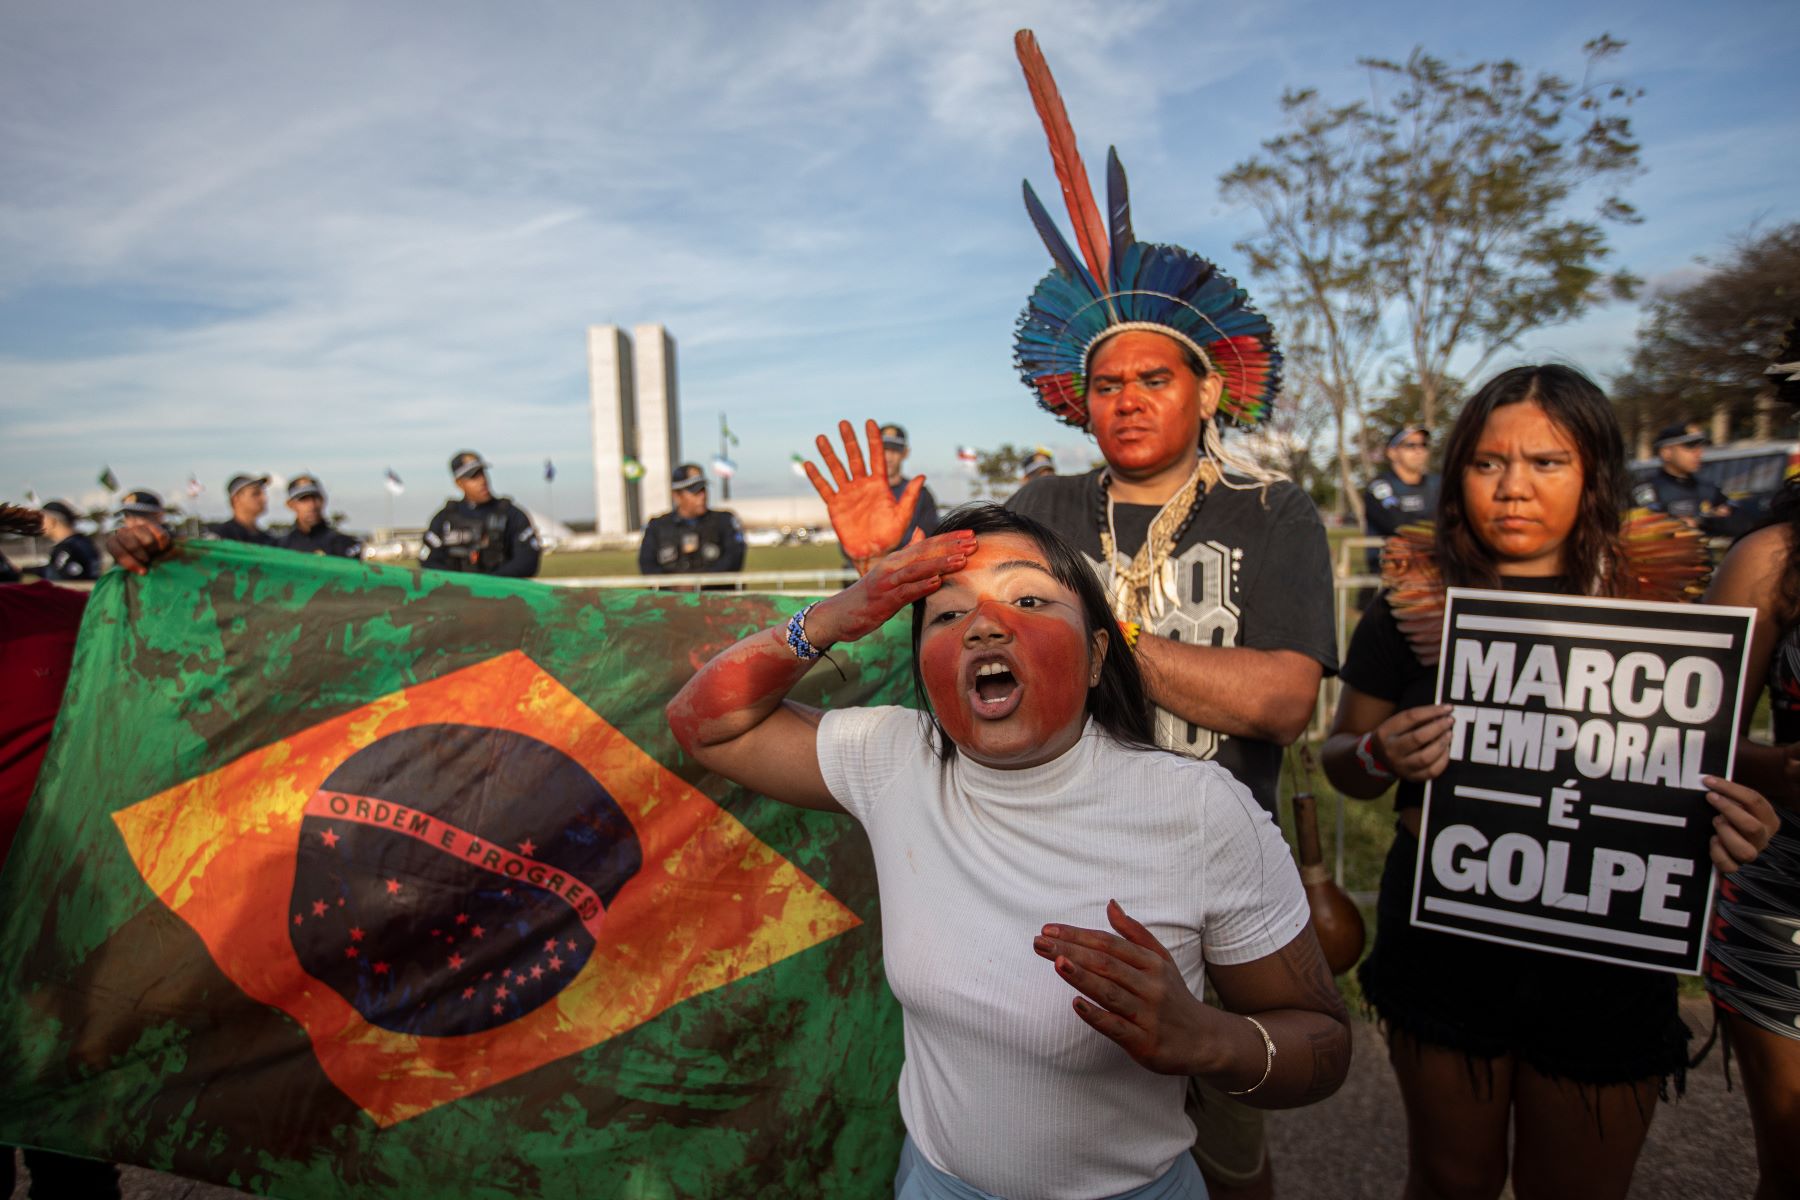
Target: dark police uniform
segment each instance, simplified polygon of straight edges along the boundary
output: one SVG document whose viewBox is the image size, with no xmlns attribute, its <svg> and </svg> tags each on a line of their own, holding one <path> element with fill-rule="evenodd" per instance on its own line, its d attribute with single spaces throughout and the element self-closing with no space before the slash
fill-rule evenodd
<svg viewBox="0 0 1800 1200">
<path fill-rule="evenodd" d="M 48 580 L 94 580 L 101 574 L 100 557 L 91 539 L 79 533 L 75 533 L 61 541 L 52 549 L 47 562 L 40 570 L 43 577 Z"/>
<path fill-rule="evenodd" d="M 228 519 L 207 528 L 208 535 L 214 539 L 234 541 L 260 545 L 273 546 L 277 544 L 275 539 L 261 529 L 242 525 L 234 519 Z"/>
<path fill-rule="evenodd" d="M 1633 488 L 1632 499 L 1634 505 L 1666 513 L 1670 516 L 1696 524 L 1709 532 L 1715 532 L 1728 520 L 1731 501 L 1722 490 L 1698 477 L 1680 478 L 1660 468 L 1653 476 Z M 1721 515 L 1709 515 L 1703 512 L 1703 507 L 1715 507 L 1723 511 Z"/>
<path fill-rule="evenodd" d="M 927 484 L 921 488 L 911 523 L 902 537 L 901 546 L 909 544 L 916 529 L 929 537 L 939 522 L 938 508 L 934 497 Z M 897 502 L 905 488 L 904 480 L 900 485 L 891 486 L 891 490 Z"/>
<path fill-rule="evenodd" d="M 709 510 L 694 518 L 685 518 L 672 511 L 655 517 L 646 525 L 639 551 L 638 562 L 640 574 L 678 574 L 741 571 L 746 553 L 744 531 L 738 518 L 730 510 Z"/>
<path fill-rule="evenodd" d="M 277 544 L 281 547 L 299 552 L 343 557 L 360 560 L 363 555 L 363 545 L 359 540 L 333 528 L 328 521 L 321 519 L 310 531 L 302 532 L 298 523 L 280 538 Z M 317 499 L 322 513 L 326 500 L 322 486 L 314 475 L 304 473 L 294 477 L 288 484 L 287 493 L 290 508 L 294 508 L 297 502 L 304 499 Z"/>
<path fill-rule="evenodd" d="M 537 537 L 526 512 L 506 497 L 494 497 L 479 506 L 462 499 L 449 501 L 431 520 L 420 553 L 425 568 L 520 578 L 535 577 L 539 567 L 540 551 Z"/>
<path fill-rule="evenodd" d="M 301 532 L 297 526 L 282 536 L 277 543 L 280 547 L 301 552 L 336 556 L 360 560 L 363 555 L 363 545 L 361 541 L 332 527 L 328 522 L 321 521 L 309 532 Z"/>
<path fill-rule="evenodd" d="M 1425 474 L 1418 484 L 1406 484 L 1390 469 L 1384 469 L 1373 478 L 1363 491 L 1366 530 L 1369 535 L 1385 538 L 1392 537 L 1403 526 L 1434 519 L 1440 487 L 1440 476 Z"/>
</svg>

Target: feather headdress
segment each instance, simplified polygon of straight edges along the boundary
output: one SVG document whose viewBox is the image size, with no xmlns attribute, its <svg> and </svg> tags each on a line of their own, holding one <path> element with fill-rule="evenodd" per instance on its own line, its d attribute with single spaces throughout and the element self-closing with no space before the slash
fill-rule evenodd
<svg viewBox="0 0 1800 1200">
<path fill-rule="evenodd" d="M 1633 509 L 1621 523 L 1621 538 L 1630 584 L 1629 599 L 1665 602 L 1691 602 L 1701 597 L 1712 571 L 1707 546 L 1699 531 L 1675 518 L 1645 509 Z M 1431 521 L 1404 526 L 1382 547 L 1382 578 L 1396 622 L 1421 664 L 1433 667 L 1438 661 L 1445 610 L 1445 584 L 1437 561 L 1435 529 Z"/>
<path fill-rule="evenodd" d="M 1034 290 L 1017 324 L 1014 359 L 1025 383 L 1034 390 L 1042 407 L 1070 425 L 1087 427 L 1086 380 L 1089 354 L 1104 337 L 1130 329 L 1149 329 L 1175 337 L 1197 353 L 1224 381 L 1219 410 L 1239 426 L 1252 427 L 1264 419 L 1280 386 L 1281 359 L 1269 320 L 1249 305 L 1247 293 L 1209 261 L 1179 246 L 1139 242 L 1133 233 L 1125 173 L 1115 150 L 1109 148 L 1106 174 L 1107 218 L 1102 220 L 1058 90 L 1032 32 L 1020 30 L 1014 43 L 1046 135 L 1080 252 L 1071 247 L 1027 181 L 1023 187 L 1025 206 L 1055 265 Z"/>
</svg>

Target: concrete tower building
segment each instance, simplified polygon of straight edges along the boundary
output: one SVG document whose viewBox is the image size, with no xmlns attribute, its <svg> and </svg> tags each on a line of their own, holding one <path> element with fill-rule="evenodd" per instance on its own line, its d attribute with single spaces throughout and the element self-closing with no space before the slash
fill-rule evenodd
<svg viewBox="0 0 1800 1200">
<path fill-rule="evenodd" d="M 638 457 L 645 471 L 640 486 L 642 519 L 632 528 L 640 528 L 648 518 L 672 509 L 671 480 L 673 468 L 681 462 L 675 341 L 661 324 L 640 324 L 633 328 L 633 375 L 636 399 Z"/>
<path fill-rule="evenodd" d="M 643 324 L 633 330 L 635 341 L 617 326 L 603 325 L 589 327 L 590 412 L 595 475 L 596 533 L 619 536 L 643 529 L 648 518 L 672 508 L 670 477 L 680 458 L 675 341 L 660 324 Z M 644 470 L 640 481 L 626 479 L 626 459 L 636 459 Z"/>
<path fill-rule="evenodd" d="M 624 459 L 635 456 L 638 439 L 630 341 L 616 325 L 591 326 L 588 331 L 591 430 L 594 461 L 596 532 L 601 535 L 620 536 L 642 527 L 643 520 L 637 484 L 625 478 Z"/>
</svg>

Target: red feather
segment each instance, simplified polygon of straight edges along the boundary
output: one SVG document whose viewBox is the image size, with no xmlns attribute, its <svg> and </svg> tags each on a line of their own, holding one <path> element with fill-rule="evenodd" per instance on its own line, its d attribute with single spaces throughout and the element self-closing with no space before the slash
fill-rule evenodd
<svg viewBox="0 0 1800 1200">
<path fill-rule="evenodd" d="M 1053 78 L 1031 30 L 1020 30 L 1015 36 L 1015 48 L 1030 91 L 1048 139 L 1053 162 L 1073 224 L 1076 239 L 1101 295 L 1111 289 L 1108 266 L 1109 242 L 1105 224 L 1090 187 L 1089 179 L 1077 148 L 1075 135 Z"/>
</svg>

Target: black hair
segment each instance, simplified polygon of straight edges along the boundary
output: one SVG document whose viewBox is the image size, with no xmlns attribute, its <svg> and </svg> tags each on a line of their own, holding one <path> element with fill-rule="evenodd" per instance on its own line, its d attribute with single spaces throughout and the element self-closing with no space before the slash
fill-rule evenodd
<svg viewBox="0 0 1800 1200">
<path fill-rule="evenodd" d="M 1787 554 L 1781 570 L 1777 598 L 1777 614 L 1784 628 L 1800 617 L 1800 474 L 1786 478 L 1770 504 L 1768 524 L 1786 526 L 1789 534 Z"/>
<path fill-rule="evenodd" d="M 1108 630 L 1109 639 L 1098 683 L 1088 689 L 1085 710 L 1098 726 L 1121 745 L 1155 749 L 1153 710 L 1135 655 L 1129 650 L 1096 576 L 1065 539 L 1034 519 L 990 503 L 970 503 L 950 511 L 932 532 L 932 536 L 966 530 L 981 535 L 1016 534 L 1034 540 L 1044 555 L 1054 579 L 1077 595 L 1083 616 L 1085 636 L 1090 640 L 1095 630 Z M 935 730 L 940 759 L 947 762 L 955 757 L 956 747 L 933 712 L 918 661 L 926 601 L 921 599 L 913 603 L 911 640 L 913 653 L 912 674 L 916 698 Z"/>
<path fill-rule="evenodd" d="M 1624 595 L 1630 582 L 1620 531 L 1622 507 L 1628 484 L 1623 438 L 1611 405 L 1599 387 L 1574 368 L 1552 364 L 1513 368 L 1489 380 L 1463 407 L 1446 440 L 1436 526 L 1437 557 L 1445 582 L 1453 586 L 1498 587 L 1499 577 L 1495 555 L 1468 523 L 1463 494 L 1463 476 L 1470 466 L 1483 429 L 1496 409 L 1518 403 L 1535 402 L 1574 441 L 1583 473 L 1582 494 L 1576 520 L 1561 553 L 1566 575 L 1591 570 L 1589 578 L 1572 580 L 1583 593 L 1610 596 Z"/>
</svg>

